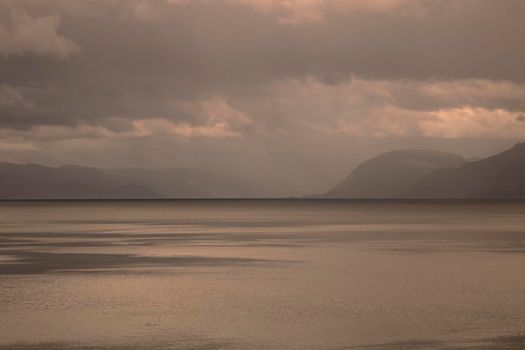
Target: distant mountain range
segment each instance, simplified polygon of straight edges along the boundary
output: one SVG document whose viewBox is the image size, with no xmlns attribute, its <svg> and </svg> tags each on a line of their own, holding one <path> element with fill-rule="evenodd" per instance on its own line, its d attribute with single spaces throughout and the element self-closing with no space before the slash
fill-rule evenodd
<svg viewBox="0 0 525 350">
<path fill-rule="evenodd" d="M 467 163 L 455 168 L 444 168 L 425 175 L 416 181 L 404 192 L 403 196 L 417 198 L 525 198 L 525 143 L 521 143 L 506 151 L 488 158 Z"/>
<path fill-rule="evenodd" d="M 364 162 L 357 167 L 338 185 L 326 193 L 315 197 L 320 198 L 453 198 L 525 198 L 525 143 L 520 143 L 509 150 L 488 158 L 468 161 L 458 155 L 438 151 L 418 150 L 405 150 L 389 152 L 378 156 Z"/>
<path fill-rule="evenodd" d="M 115 199 L 138 198 L 218 198 L 257 197 L 263 194 L 259 185 L 224 174 L 202 170 L 181 168 L 160 170 L 130 169 L 103 169 L 71 165 L 66 165 L 58 167 L 49 167 L 36 164 L 22 164 L 0 163 L 0 199 Z"/>
<path fill-rule="evenodd" d="M 334 188 L 320 197 L 341 198 L 388 198 L 400 196 L 416 181 L 422 177 L 436 170 L 444 168 L 457 167 L 467 162 L 464 158 L 458 155 L 439 151 L 427 150 L 401 150 L 384 153 L 362 163 L 358 166 L 340 183 Z"/>
<path fill-rule="evenodd" d="M 361 163 L 347 177 L 331 190 L 323 194 L 307 197 L 316 198 L 501 198 L 525 198 L 525 143 L 521 143 L 504 152 L 487 158 L 468 161 L 459 155 L 433 150 L 401 150 L 384 153 Z M 249 198 L 264 197 L 267 192 L 259 184 L 216 172 L 195 169 L 179 168 L 159 170 L 150 170 L 134 168 L 124 169 L 104 169 L 71 165 L 52 167 L 35 164 L 0 163 L 0 199 L 95 199 L 168 198 Z"/>
</svg>

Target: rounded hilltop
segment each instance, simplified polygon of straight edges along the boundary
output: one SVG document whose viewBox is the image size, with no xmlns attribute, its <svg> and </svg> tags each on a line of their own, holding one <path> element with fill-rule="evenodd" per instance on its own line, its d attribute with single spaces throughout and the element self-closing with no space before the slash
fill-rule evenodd
<svg viewBox="0 0 525 350">
<path fill-rule="evenodd" d="M 446 168 L 457 167 L 467 162 L 464 158 L 456 154 L 435 150 L 413 149 L 406 149 L 387 152 L 374 157 L 360 164 L 341 182 L 335 187 L 324 195 L 325 197 L 340 198 L 389 198 L 399 196 L 405 192 L 409 186 L 422 177 L 436 170 Z"/>
</svg>

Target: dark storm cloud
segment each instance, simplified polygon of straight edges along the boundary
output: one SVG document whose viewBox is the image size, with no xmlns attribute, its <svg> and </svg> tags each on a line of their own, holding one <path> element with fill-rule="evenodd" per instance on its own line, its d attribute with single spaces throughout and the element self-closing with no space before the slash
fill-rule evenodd
<svg viewBox="0 0 525 350">
<path fill-rule="evenodd" d="M 0 48 L 5 53 L 2 59 L 2 81 L 11 86 L 39 83 L 54 84 L 61 88 L 53 96 L 72 105 L 55 112 L 64 119 L 94 119 L 113 114 L 135 116 L 170 114 L 165 99 L 186 99 L 213 93 L 230 93 L 269 81 L 313 75 L 326 82 L 346 80 L 352 75 L 377 79 L 504 79 L 521 82 L 524 78 L 525 43 L 521 38 L 525 25 L 521 19 L 525 9 L 523 1 L 399 1 L 403 6 L 389 7 L 382 11 L 323 11 L 324 17 L 313 21 L 284 23 L 270 9 L 265 12 L 242 1 L 198 1 L 161 1 L 77 1 L 65 6 L 63 1 L 17 1 L 4 4 L 2 17 L 7 18 L 5 27 L 8 32 L 14 18 L 25 17 L 19 26 L 36 27 L 32 24 L 47 19 L 40 27 L 51 27 L 55 35 L 44 36 L 40 41 L 58 42 L 43 49 L 30 41 L 24 43 L 19 54 L 9 54 L 13 49 Z M 124 98 L 141 100 L 141 109 L 120 107 L 118 100 Z M 313 3 L 308 10 L 311 17 L 324 8 Z M 52 96 L 38 104 L 57 106 Z M 344 2 L 333 1 L 345 10 Z"/>
<path fill-rule="evenodd" d="M 0 157 L 5 160 L 56 163 L 68 162 L 110 166 L 187 166 L 212 167 L 267 179 L 285 188 L 321 188 L 336 180 L 357 160 L 391 147 L 425 147 L 433 144 L 452 151 L 470 149 L 477 157 L 487 142 L 498 147 L 525 136 L 520 116 L 525 113 L 525 41 L 521 40 L 525 29 L 525 2 L 518 0 L 497 1 L 333 0 L 283 1 L 275 0 L 187 0 L 45 1 L 7 0 L 0 3 Z"/>
</svg>

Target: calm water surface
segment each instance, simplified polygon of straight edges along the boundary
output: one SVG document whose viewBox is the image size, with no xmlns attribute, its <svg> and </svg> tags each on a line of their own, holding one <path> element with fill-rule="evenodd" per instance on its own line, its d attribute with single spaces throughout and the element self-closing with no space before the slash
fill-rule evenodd
<svg viewBox="0 0 525 350">
<path fill-rule="evenodd" d="M 228 201 L 0 202 L 0 349 L 388 349 L 525 349 L 525 202 L 371 202 L 267 200 Z"/>
</svg>

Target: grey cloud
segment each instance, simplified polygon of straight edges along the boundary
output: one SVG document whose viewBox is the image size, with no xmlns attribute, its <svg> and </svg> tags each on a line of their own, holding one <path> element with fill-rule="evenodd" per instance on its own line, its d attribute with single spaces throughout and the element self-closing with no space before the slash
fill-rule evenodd
<svg viewBox="0 0 525 350">
<path fill-rule="evenodd" d="M 237 1 L 185 2 L 169 7 L 165 2 L 105 1 L 79 1 L 64 7 L 61 1 L 11 2 L 12 6 L 34 14 L 34 19 L 60 15 L 63 19 L 60 30 L 82 47 L 82 52 L 63 63 L 44 61 L 29 57 L 3 57 L 1 79 L 12 85 L 26 85 L 36 81 L 52 83 L 62 88 L 64 93 L 57 93 L 55 98 L 72 105 L 65 111 L 55 111 L 64 118 L 95 119 L 111 115 L 127 117 L 144 117 L 147 109 L 154 115 L 167 114 L 164 105 L 167 99 L 194 99 L 209 94 L 226 94 L 252 90 L 258 85 L 282 79 L 301 78 L 311 75 L 321 80 L 334 82 L 348 80 L 352 75 L 377 79 L 428 79 L 445 80 L 477 78 L 520 81 L 525 78 L 522 66 L 525 49 L 519 34 L 523 31 L 521 18 L 525 5 L 521 1 L 487 2 L 471 1 L 451 2 L 445 1 L 417 2 L 422 14 L 409 16 L 397 14 L 398 7 L 393 7 L 387 12 L 354 11 L 324 14 L 324 20 L 318 23 L 301 23 L 293 26 L 280 24 L 271 14 L 241 5 Z M 136 7 L 143 3 L 162 16 L 153 21 L 140 21 L 133 14 Z M 132 107 L 117 105 L 119 101 L 141 101 Z M 51 96 L 39 105 L 50 104 L 53 109 L 57 104 Z M 422 97 L 420 105 L 428 104 Z"/>
<path fill-rule="evenodd" d="M 80 51 L 80 47 L 73 41 L 56 32 L 60 23 L 60 18 L 56 15 L 52 15 L 40 17 L 32 17 L 24 12 L 11 11 L 10 25 L 3 25 L 0 21 L 0 55 L 7 56 L 19 56 L 29 54 L 48 56 L 59 59 L 66 59 L 71 55 Z"/>
<path fill-rule="evenodd" d="M 519 117 L 525 113 L 525 43 L 523 39 L 525 3 L 519 0 L 498 1 L 482 0 L 295 1 L 285 8 L 281 2 L 232 0 L 202 1 L 7 0 L 0 3 L 0 21 L 5 39 L 0 46 L 0 126 L 2 133 L 0 156 L 4 160 L 42 162 L 51 164 L 72 163 L 107 166 L 192 166 L 210 168 L 256 177 L 278 185 L 280 193 L 299 194 L 328 188 L 357 162 L 376 153 L 393 148 L 438 148 L 475 157 L 500 149 L 525 136 Z M 21 33 L 28 33 L 28 39 L 20 40 Z"/>
<path fill-rule="evenodd" d="M 6 106 L 11 107 L 16 106 L 24 108 L 31 108 L 34 104 L 33 102 L 27 99 L 14 87 L 6 85 L 0 85 L 0 106 Z"/>
</svg>

